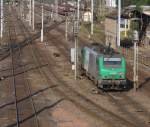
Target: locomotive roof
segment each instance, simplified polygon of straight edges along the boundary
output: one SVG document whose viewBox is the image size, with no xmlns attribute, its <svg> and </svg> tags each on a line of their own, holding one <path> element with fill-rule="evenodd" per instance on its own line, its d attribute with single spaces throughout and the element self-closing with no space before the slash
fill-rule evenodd
<svg viewBox="0 0 150 127">
<path fill-rule="evenodd" d="M 123 56 L 120 54 L 114 54 L 112 55 L 105 55 L 103 56 L 108 58 L 110 57 L 113 58 L 117 58 L 115 57 L 120 58 Z"/>
<path fill-rule="evenodd" d="M 86 47 L 94 51 L 96 52 L 94 53 L 97 53 L 99 55 L 103 55 L 105 57 L 115 57 L 113 58 L 118 57 L 122 57 L 122 55 L 114 50 L 114 49 L 108 46 L 103 45 L 98 43 L 94 43 Z"/>
</svg>

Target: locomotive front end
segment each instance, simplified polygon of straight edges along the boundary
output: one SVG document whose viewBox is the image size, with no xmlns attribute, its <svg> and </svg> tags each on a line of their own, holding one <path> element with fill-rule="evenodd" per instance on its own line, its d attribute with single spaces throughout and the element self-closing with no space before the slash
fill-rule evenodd
<svg viewBox="0 0 150 127">
<path fill-rule="evenodd" d="M 104 56 L 101 61 L 100 70 L 100 79 L 102 80 L 99 80 L 99 84 L 101 85 L 99 85 L 102 89 L 109 90 L 122 90 L 127 88 L 126 77 L 126 63 L 124 57 L 114 56 L 110 57 Z"/>
</svg>

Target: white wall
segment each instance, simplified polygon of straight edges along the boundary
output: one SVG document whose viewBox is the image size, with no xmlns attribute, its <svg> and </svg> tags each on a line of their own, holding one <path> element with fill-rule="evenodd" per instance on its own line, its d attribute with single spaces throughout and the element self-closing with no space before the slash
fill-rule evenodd
<svg viewBox="0 0 150 127">
<path fill-rule="evenodd" d="M 116 2 L 118 1 L 114 0 L 105 0 L 106 6 L 107 7 L 117 7 Z"/>
<path fill-rule="evenodd" d="M 84 13 L 83 16 L 83 21 L 86 22 L 91 22 L 91 12 L 88 12 L 88 11 Z"/>
</svg>

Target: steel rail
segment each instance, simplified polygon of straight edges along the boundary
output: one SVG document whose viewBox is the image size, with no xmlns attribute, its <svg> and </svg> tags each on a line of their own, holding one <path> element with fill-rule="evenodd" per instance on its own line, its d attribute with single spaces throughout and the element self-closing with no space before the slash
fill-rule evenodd
<svg viewBox="0 0 150 127">
<path fill-rule="evenodd" d="M 39 127 L 39 121 L 36 108 L 34 100 L 32 96 L 32 92 L 30 84 L 27 78 L 26 81 L 28 91 L 28 95 L 29 93 L 31 103 L 34 113 L 35 120 L 36 122 L 35 121 L 36 127 Z M 23 78 L 25 81 L 25 74 L 26 72 L 24 64 L 23 66 L 23 74 L 24 78 Z M 22 56 L 20 47 L 18 47 L 19 49 L 19 56 L 21 59 Z"/>
<path fill-rule="evenodd" d="M 25 71 L 25 67 L 23 64 L 23 73 L 24 79 L 23 77 L 24 81 L 25 83 L 26 81 L 26 85 L 28 90 L 28 94 L 29 94 L 32 107 L 34 114 L 36 127 L 37 127 L 41 126 L 39 125 L 39 121 L 37 112 L 34 100 L 32 96 L 32 92 L 30 84 L 27 78 L 25 82 L 25 75 L 26 69 Z M 20 20 L 18 20 L 18 24 L 24 37 L 25 37 L 25 32 L 23 31 L 22 24 L 20 24 Z M 20 59 L 22 57 L 21 48 L 22 47 L 18 46 L 19 55 Z M 17 18 L 17 13 L 14 13 L 15 18 Z M 13 12 L 14 11 L 16 10 L 12 8 Z"/>
<path fill-rule="evenodd" d="M 10 40 L 9 45 L 10 49 L 11 61 L 12 72 L 13 78 L 12 76 L 13 80 L 13 94 L 15 102 L 14 100 L 15 104 L 16 112 L 16 126 L 19 127 L 19 114 L 17 100 L 17 92 L 16 83 L 15 72 L 14 61 L 14 57 L 12 43 L 15 41 L 12 39 L 12 35 L 11 31 L 12 27 L 9 26 L 9 38 Z M 14 32 L 15 34 L 15 30 L 14 28 Z M 9 24 L 10 26 L 10 21 Z"/>
</svg>

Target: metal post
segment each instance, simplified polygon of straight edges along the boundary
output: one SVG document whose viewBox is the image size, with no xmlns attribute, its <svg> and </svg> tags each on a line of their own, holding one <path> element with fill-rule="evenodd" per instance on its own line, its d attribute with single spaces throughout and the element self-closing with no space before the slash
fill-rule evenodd
<svg viewBox="0 0 150 127">
<path fill-rule="evenodd" d="M 21 15 L 22 13 L 21 17 L 23 21 L 24 19 L 24 0 L 22 0 L 22 8 L 21 6 L 22 10 L 22 12 Z"/>
<path fill-rule="evenodd" d="M 77 64 L 78 62 L 78 36 L 80 23 L 80 1 L 82 0 L 78 0 L 78 1 L 77 5 L 78 3 L 77 7 L 78 5 L 77 10 L 77 22 L 76 26 L 77 32 L 77 45 L 76 48 L 77 46 L 76 53 L 77 59 L 76 57 Z"/>
<path fill-rule="evenodd" d="M 4 19 L 3 14 L 3 0 L 1 0 L 1 31 L 0 36 L 2 39 L 3 35 L 3 17 Z"/>
<path fill-rule="evenodd" d="M 74 74 L 75 77 L 75 81 L 77 78 L 77 58 L 76 60 L 77 56 L 76 50 L 77 48 L 77 28 L 76 30 L 77 22 L 77 18 L 75 14 L 74 16 L 73 29 L 74 39 L 74 43 L 75 41 L 74 46 L 75 49 L 74 54 L 74 64 L 75 68 L 74 66 L 75 74 L 74 72 L 75 76 Z"/>
<path fill-rule="evenodd" d="M 74 24 L 74 34 L 75 48 L 75 80 L 77 80 L 77 68 L 78 60 L 77 62 L 78 58 L 78 21 L 79 20 L 75 19 Z"/>
<path fill-rule="evenodd" d="M 55 20 L 59 19 L 58 18 L 58 0 L 55 0 Z"/>
<path fill-rule="evenodd" d="M 91 35 L 93 35 L 93 8 L 94 4 L 93 6 L 93 0 L 91 0 Z"/>
<path fill-rule="evenodd" d="M 41 19 L 42 17 L 42 22 L 41 35 L 41 42 L 43 42 L 43 30 L 44 28 L 43 29 L 44 23 L 44 18 L 43 20 L 44 16 L 43 12 L 44 14 L 43 9 L 43 0 L 42 2 L 42 14 Z"/>
<path fill-rule="evenodd" d="M 51 10 L 52 9 L 51 6 L 51 2 L 49 0 L 49 9 Z M 51 16 L 52 18 L 51 13 L 53 12 L 49 11 L 49 17 L 51 21 Z"/>
<path fill-rule="evenodd" d="M 13 0 L 13 8 L 15 5 L 15 0 Z"/>
<path fill-rule="evenodd" d="M 23 6 L 22 4 L 23 12 L 23 20 L 25 20 L 25 3 L 27 3 L 23 0 Z"/>
<path fill-rule="evenodd" d="M 32 0 L 32 28 L 34 31 L 35 27 L 35 0 Z"/>
<path fill-rule="evenodd" d="M 77 9 L 75 17 L 75 23 L 74 26 L 75 24 L 74 29 L 75 45 L 75 80 L 77 80 L 77 76 L 78 62 L 78 34 L 79 30 L 80 18 L 80 0 L 77 0 Z"/>
<path fill-rule="evenodd" d="M 66 16 L 66 27 L 65 32 L 66 42 L 68 39 L 68 16 Z"/>
<path fill-rule="evenodd" d="M 31 26 L 32 22 L 32 9 L 31 11 L 32 7 L 32 2 L 33 1 L 29 0 L 29 26 Z"/>
<path fill-rule="evenodd" d="M 20 20 L 22 17 L 22 12 L 21 3 L 22 1 L 21 0 L 19 1 L 18 14 L 20 14 Z M 19 18 L 19 15 L 18 16 Z"/>
<path fill-rule="evenodd" d="M 136 61 L 137 59 L 136 64 L 136 72 L 137 70 L 136 75 L 137 87 L 138 88 L 139 87 L 138 84 L 138 62 L 139 64 L 138 59 L 139 59 L 138 55 L 139 57 L 138 52 L 139 54 L 138 47 L 138 42 L 137 44 L 136 47 L 137 45 L 136 50 Z"/>
<path fill-rule="evenodd" d="M 133 69 L 133 74 L 134 72 L 133 77 L 134 87 L 134 91 L 136 91 L 138 87 L 138 46 L 139 36 L 137 31 L 134 31 L 133 35 L 134 47 L 134 59 L 133 64 L 134 62 Z"/>
<path fill-rule="evenodd" d="M 117 39 L 117 46 L 120 47 L 120 26 L 121 12 L 121 0 L 118 0 L 118 29 L 117 34 L 118 32 Z"/>
<path fill-rule="evenodd" d="M 77 5 L 77 18 L 79 24 L 80 18 L 80 0 L 78 0 Z"/>
<path fill-rule="evenodd" d="M 127 19 L 125 19 L 125 37 L 127 37 Z"/>
<path fill-rule="evenodd" d="M 21 6 L 22 10 L 21 17 L 23 21 L 24 19 L 24 0 L 22 0 L 22 8 Z"/>
<path fill-rule="evenodd" d="M 75 80 L 77 80 L 77 70 L 78 66 L 77 68 L 78 60 L 78 34 L 79 30 L 80 16 L 80 0 L 78 0 L 76 4 L 77 6 L 77 10 L 75 14 L 74 21 L 74 34 L 75 48 Z"/>
<path fill-rule="evenodd" d="M 23 17 L 23 0 L 20 0 L 20 18 L 22 21 Z"/>
<path fill-rule="evenodd" d="M 75 37 L 75 80 L 77 80 L 77 76 L 78 66 L 78 60 L 77 62 L 78 56 L 78 37 Z"/>
</svg>

